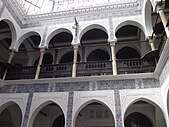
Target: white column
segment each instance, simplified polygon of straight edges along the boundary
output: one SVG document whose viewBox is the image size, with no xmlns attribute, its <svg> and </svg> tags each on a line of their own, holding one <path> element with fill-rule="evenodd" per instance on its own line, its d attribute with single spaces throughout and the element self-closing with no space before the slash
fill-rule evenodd
<svg viewBox="0 0 169 127">
<path fill-rule="evenodd" d="M 115 46 L 115 42 L 116 44 L 117 40 L 110 40 L 109 43 L 110 43 L 111 51 L 112 65 L 112 67 L 113 75 L 117 75 L 117 68 L 116 57 Z"/>
<path fill-rule="evenodd" d="M 154 34 L 153 37 L 149 36 L 148 38 L 149 44 L 150 46 L 152 51 L 154 51 L 156 49 L 154 43 L 156 40 L 156 36 Z"/>
<path fill-rule="evenodd" d="M 164 28 L 165 31 L 168 38 L 169 38 L 169 30 L 166 26 L 167 24 L 167 20 L 163 10 L 162 7 L 161 8 L 158 4 L 157 7 L 157 13 L 159 13 L 159 15 L 163 24 Z"/>
<path fill-rule="evenodd" d="M 74 52 L 73 63 L 72 73 L 72 77 L 76 77 L 76 69 L 77 71 L 76 67 L 77 61 L 78 49 L 79 45 L 77 44 L 75 45 L 73 45 Z"/>
<path fill-rule="evenodd" d="M 35 79 L 38 79 L 39 78 L 40 70 L 42 63 L 45 52 L 46 46 L 45 48 L 41 48 L 40 51 L 40 56 L 37 68 L 36 70 Z"/>
<path fill-rule="evenodd" d="M 9 54 L 8 63 L 11 63 L 12 59 L 15 54 L 15 50 L 13 49 L 12 49 Z M 6 69 L 3 77 L 3 79 L 4 81 L 8 70 L 9 69 Z"/>
</svg>

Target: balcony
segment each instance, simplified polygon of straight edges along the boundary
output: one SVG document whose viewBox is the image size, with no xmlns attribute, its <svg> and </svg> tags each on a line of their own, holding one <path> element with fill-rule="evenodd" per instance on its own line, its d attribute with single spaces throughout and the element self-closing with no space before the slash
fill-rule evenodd
<svg viewBox="0 0 169 127">
<path fill-rule="evenodd" d="M 155 60 L 132 59 L 130 60 L 117 60 L 117 66 L 118 74 L 125 74 L 142 73 L 146 73 L 153 72 L 156 66 Z M 77 63 L 77 77 L 90 76 L 95 76 L 110 75 L 114 74 L 112 72 L 112 61 L 100 61 L 96 62 L 81 62 Z M 39 78 L 56 78 L 71 77 L 72 75 L 72 68 L 73 64 L 71 63 L 67 63 L 69 64 L 63 64 L 47 65 L 43 65 L 42 64 Z M 34 79 L 36 71 L 37 66 L 18 67 L 14 66 L 9 68 L 8 69 L 6 77 L 6 80 L 10 80 L 29 79 Z M 1 74 L 1 78 L 2 76 L 4 74 Z"/>
<path fill-rule="evenodd" d="M 153 73 L 160 58 L 166 43 L 167 39 L 165 32 L 164 33 L 161 37 L 161 41 L 159 45 L 157 50 L 148 53 L 145 57 L 141 58 L 123 59 L 118 59 L 116 60 L 117 66 L 117 75 L 128 74 L 149 73 Z M 100 61 L 95 61 L 81 62 L 77 62 L 76 67 L 76 77 L 98 76 L 107 75 L 113 75 L 113 72 L 112 61 L 109 61 L 104 60 Z M 30 79 L 34 79 L 35 77 L 37 66 L 30 66 L 22 67 L 14 66 L 10 64 L 5 64 L 0 62 L 0 78 L 2 79 L 6 69 L 8 71 L 7 72 L 5 80 L 11 80 Z M 61 63 L 59 64 L 51 64 L 41 65 L 40 73 L 39 78 L 57 78 L 72 77 L 72 75 L 73 63 Z"/>
</svg>

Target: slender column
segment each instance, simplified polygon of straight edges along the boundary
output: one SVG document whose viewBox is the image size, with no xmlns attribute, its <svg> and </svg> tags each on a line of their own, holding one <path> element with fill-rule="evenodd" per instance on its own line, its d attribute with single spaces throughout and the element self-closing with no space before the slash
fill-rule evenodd
<svg viewBox="0 0 169 127">
<path fill-rule="evenodd" d="M 45 48 L 41 48 L 40 51 L 40 56 L 38 64 L 36 71 L 35 79 L 38 79 L 39 78 L 40 70 L 42 63 L 45 51 L 46 47 Z"/>
<path fill-rule="evenodd" d="M 149 36 L 148 38 L 149 44 L 151 48 L 152 52 L 153 51 L 156 49 L 154 43 L 156 39 L 156 36 L 154 34 L 153 37 Z"/>
<path fill-rule="evenodd" d="M 15 54 L 15 50 L 13 49 L 12 49 L 9 54 L 8 63 L 11 63 L 12 59 Z M 4 81 L 8 70 L 9 69 L 6 69 L 3 77 L 3 79 Z"/>
<path fill-rule="evenodd" d="M 169 38 L 169 30 L 166 26 L 167 24 L 167 20 L 163 10 L 162 7 L 161 8 L 158 4 L 157 7 L 157 13 L 159 13 L 159 15 L 163 24 L 164 28 L 165 31 L 168 38 Z"/>
<path fill-rule="evenodd" d="M 109 41 L 111 49 L 112 65 L 113 75 L 117 75 L 117 67 L 116 58 L 115 47 L 115 43 L 118 41 L 116 40 L 111 40 Z"/>
<path fill-rule="evenodd" d="M 77 44 L 75 45 L 73 45 L 74 52 L 73 63 L 72 73 L 72 77 L 76 77 L 76 69 L 77 59 L 78 49 L 79 45 Z"/>
</svg>

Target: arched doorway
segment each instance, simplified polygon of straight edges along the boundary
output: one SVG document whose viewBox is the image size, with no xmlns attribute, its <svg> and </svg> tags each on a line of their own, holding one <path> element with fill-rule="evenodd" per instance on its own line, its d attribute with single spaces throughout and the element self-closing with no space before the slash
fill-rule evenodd
<svg viewBox="0 0 169 127">
<path fill-rule="evenodd" d="M 116 57 L 118 59 L 127 59 L 140 58 L 140 54 L 133 48 L 129 47 L 125 47 L 121 49 L 117 52 Z"/>
<path fill-rule="evenodd" d="M 97 102 L 92 102 L 94 103 L 91 103 L 85 106 L 78 114 L 76 120 L 75 127 L 99 127 L 97 126 L 102 127 L 114 127 L 115 125 L 115 123 L 112 113 L 108 107 L 102 104 Z"/>
<path fill-rule="evenodd" d="M 87 60 L 88 61 L 106 61 L 110 60 L 110 57 L 108 53 L 103 50 L 99 49 L 97 49 L 93 51 L 88 55 Z"/>
<path fill-rule="evenodd" d="M 60 63 L 72 63 L 73 61 L 74 52 L 72 51 L 71 51 L 67 53 L 62 56 L 60 60 Z M 77 58 L 77 62 L 80 62 L 80 56 L 78 52 Z"/>
<path fill-rule="evenodd" d="M 128 116 L 127 117 L 124 124 L 125 124 L 125 127 L 153 127 L 150 120 L 144 115 L 143 114 L 138 112 L 133 112 L 135 113 L 132 113 Z"/>
<path fill-rule="evenodd" d="M 20 108 L 17 104 L 13 103 L 12 104 L 6 107 L 0 114 L 0 127 L 20 127 L 22 122 L 22 113 Z"/>
<path fill-rule="evenodd" d="M 54 103 L 51 103 L 47 105 L 41 109 L 35 117 L 34 121 L 33 122 L 33 127 L 64 127 L 65 125 L 65 118 L 62 110 L 58 105 Z"/>
<path fill-rule="evenodd" d="M 164 117 L 163 112 L 159 106 L 153 102 L 152 102 L 148 100 L 140 100 L 138 101 L 137 101 L 131 105 L 129 107 L 126 111 L 124 118 L 125 122 L 124 120 L 125 127 L 167 127 L 166 124 Z"/>
</svg>

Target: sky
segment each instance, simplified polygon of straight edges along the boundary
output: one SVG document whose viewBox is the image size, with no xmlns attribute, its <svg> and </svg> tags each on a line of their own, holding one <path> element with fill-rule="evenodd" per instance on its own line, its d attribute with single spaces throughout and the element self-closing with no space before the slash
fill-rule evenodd
<svg viewBox="0 0 169 127">
<path fill-rule="evenodd" d="M 24 8 L 24 12 L 25 11 L 27 15 L 39 14 L 46 13 L 55 12 L 59 11 L 70 10 L 82 8 L 93 6 L 97 6 L 105 4 L 107 4 L 111 1 L 120 1 L 118 0 L 16 0 L 19 4 L 22 7 L 20 8 Z M 121 0 L 123 1 L 125 0 Z"/>
</svg>

